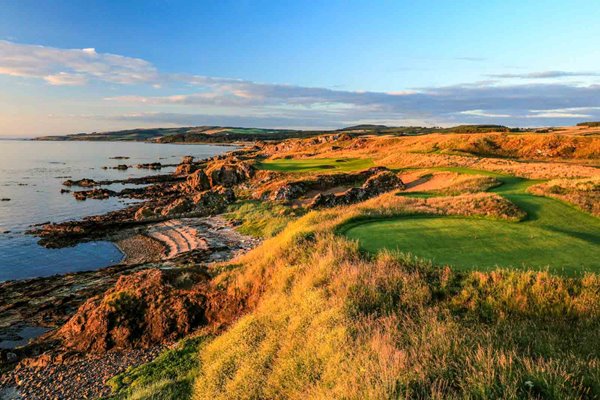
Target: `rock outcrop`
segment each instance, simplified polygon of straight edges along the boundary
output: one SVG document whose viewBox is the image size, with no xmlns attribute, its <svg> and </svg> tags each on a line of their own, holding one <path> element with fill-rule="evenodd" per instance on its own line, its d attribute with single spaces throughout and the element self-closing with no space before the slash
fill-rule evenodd
<svg viewBox="0 0 600 400">
<path fill-rule="evenodd" d="M 99 184 L 95 181 L 91 179 L 84 178 L 84 179 L 77 180 L 73 180 L 69 179 L 63 182 L 64 187 L 65 186 L 69 186 L 92 187 L 97 185 Z"/>
<path fill-rule="evenodd" d="M 151 269 L 120 277 L 115 286 L 103 294 L 88 299 L 68 322 L 57 331 L 56 337 L 61 340 L 65 347 L 84 352 L 104 352 L 113 348 L 125 348 L 146 347 L 175 340 L 188 334 L 198 327 L 206 323 L 205 311 L 207 275 L 195 270 L 165 270 Z"/>
<path fill-rule="evenodd" d="M 107 189 L 100 188 L 96 188 L 91 190 L 79 191 L 72 192 L 72 194 L 76 200 L 82 201 L 88 199 L 88 198 L 93 199 L 106 199 L 117 194 L 117 193 L 111 190 Z"/>
<path fill-rule="evenodd" d="M 204 170 L 199 169 L 188 175 L 186 182 L 180 185 L 180 187 L 184 192 L 188 193 L 207 190 L 211 188 L 211 184 L 209 179 Z"/>
<path fill-rule="evenodd" d="M 210 181 L 211 186 L 216 186 L 231 187 L 250 179 L 254 174 L 254 167 L 249 162 L 241 161 L 235 157 L 229 157 L 222 160 L 218 159 L 209 163 L 205 171 Z"/>
<path fill-rule="evenodd" d="M 192 156 L 184 156 L 180 164 L 179 165 L 178 164 L 174 173 L 176 175 L 187 175 L 192 173 L 198 169 L 200 168 L 200 166 L 194 163 L 194 157 Z"/>
<path fill-rule="evenodd" d="M 266 198 L 271 200 L 289 202 L 297 199 L 301 197 L 311 190 L 326 190 L 338 186 L 361 184 L 373 176 L 383 171 L 387 171 L 386 167 L 373 167 L 366 170 L 355 173 L 343 173 L 320 175 L 310 179 L 299 180 L 285 183 L 268 194 Z"/>
<path fill-rule="evenodd" d="M 390 171 L 382 171 L 375 175 L 370 177 L 360 188 L 351 188 L 342 193 L 338 194 L 331 193 L 327 194 L 320 194 L 316 195 L 308 206 L 308 208 L 326 208 L 356 203 L 395 189 L 404 189 L 405 186 L 401 179 L 394 173 Z"/>
</svg>

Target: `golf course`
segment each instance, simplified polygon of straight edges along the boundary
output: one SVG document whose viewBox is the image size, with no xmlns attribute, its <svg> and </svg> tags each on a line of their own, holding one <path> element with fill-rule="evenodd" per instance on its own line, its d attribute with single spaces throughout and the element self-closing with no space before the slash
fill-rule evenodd
<svg viewBox="0 0 600 400">
<path fill-rule="evenodd" d="M 260 169 L 273 171 L 293 173 L 312 172 L 326 171 L 339 172 L 343 172 L 356 171 L 368 168 L 374 166 L 373 160 L 364 158 L 341 158 L 337 159 L 331 158 L 314 158 L 312 159 L 279 159 L 260 162 L 257 166 Z"/>
<path fill-rule="evenodd" d="M 586 271 L 598 271 L 600 267 L 600 220 L 561 201 L 528 193 L 527 188 L 538 181 L 484 171 L 461 168 L 442 168 L 437 169 L 460 173 L 492 176 L 503 184 L 490 190 L 505 197 L 527 213 L 526 220 L 513 222 L 471 217 L 443 216 L 404 216 L 374 220 L 362 220 L 350 223 L 340 230 L 348 237 L 359 241 L 361 248 L 372 253 L 385 249 L 409 252 L 415 256 L 431 260 L 436 264 L 449 265 L 462 270 L 490 270 L 496 267 L 507 267 L 523 269 L 545 269 L 565 275 L 576 275 Z M 422 192 L 414 196 L 423 196 Z"/>
</svg>

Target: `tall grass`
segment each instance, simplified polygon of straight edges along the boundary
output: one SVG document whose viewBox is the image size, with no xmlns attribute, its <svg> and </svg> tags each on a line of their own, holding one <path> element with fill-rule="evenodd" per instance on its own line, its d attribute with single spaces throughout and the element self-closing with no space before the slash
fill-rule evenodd
<svg viewBox="0 0 600 400">
<path fill-rule="evenodd" d="M 193 399 L 318 398 L 373 399 L 392 398 L 474 398 L 595 398 L 600 396 L 600 278 L 592 273 L 580 278 L 563 278 L 544 272 L 506 271 L 458 273 L 406 255 L 390 252 L 371 257 L 361 254 L 356 243 L 334 235 L 330 231 L 358 208 L 350 208 L 344 213 L 337 210 L 310 214 L 292 223 L 279 235 L 268 240 L 258 249 L 235 261 L 238 267 L 226 277 L 230 289 L 254 298 L 253 310 L 201 350 Z"/>
</svg>

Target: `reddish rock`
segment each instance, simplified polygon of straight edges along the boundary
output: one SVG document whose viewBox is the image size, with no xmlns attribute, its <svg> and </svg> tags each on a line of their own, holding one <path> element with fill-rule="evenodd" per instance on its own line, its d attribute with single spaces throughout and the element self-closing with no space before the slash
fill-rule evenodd
<svg viewBox="0 0 600 400">
<path fill-rule="evenodd" d="M 397 175 L 390 171 L 382 171 L 368 178 L 360 188 L 351 188 L 342 193 L 338 194 L 328 193 L 330 194 L 321 194 L 316 195 L 308 206 L 310 208 L 325 208 L 351 204 L 363 201 L 389 191 L 396 189 L 404 189 L 405 185 Z"/>
<path fill-rule="evenodd" d="M 206 303 L 206 276 L 198 271 L 185 270 L 166 270 L 150 269 L 126 276 L 121 276 L 115 286 L 100 296 L 96 296 L 86 301 L 75 314 L 56 334 L 66 347 L 83 352 L 103 352 L 113 348 L 146 347 L 175 340 L 190 333 L 196 328 L 206 323 L 205 313 Z"/>
<path fill-rule="evenodd" d="M 210 180 L 211 186 L 217 186 L 230 187 L 243 182 L 251 178 L 255 172 L 252 164 L 244 161 L 240 161 L 234 157 L 230 157 L 222 160 L 218 159 L 210 163 L 206 169 L 206 173 Z"/>
<path fill-rule="evenodd" d="M 151 218 L 156 217 L 156 214 L 154 210 L 151 206 L 141 206 L 136 212 L 133 218 L 137 221 L 142 221 Z"/>
<path fill-rule="evenodd" d="M 71 186 L 90 187 L 95 186 L 99 183 L 91 179 L 89 179 L 85 178 L 87 179 L 74 180 L 70 180 L 70 179 L 63 182 L 64 187 L 65 186 Z"/>
<path fill-rule="evenodd" d="M 204 171 L 199 169 L 192 173 L 188 176 L 186 182 L 182 185 L 182 189 L 188 192 L 193 192 L 202 191 L 210 189 L 211 185 L 208 177 Z"/>
<path fill-rule="evenodd" d="M 185 197 L 182 197 L 175 200 L 166 206 L 161 210 L 161 215 L 165 216 L 169 216 L 187 213 L 192 211 L 195 204 Z"/>
</svg>

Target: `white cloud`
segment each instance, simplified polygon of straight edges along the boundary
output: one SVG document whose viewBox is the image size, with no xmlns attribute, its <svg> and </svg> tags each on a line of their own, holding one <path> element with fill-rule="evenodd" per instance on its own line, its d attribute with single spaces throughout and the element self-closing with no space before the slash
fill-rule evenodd
<svg viewBox="0 0 600 400">
<path fill-rule="evenodd" d="M 498 80 L 482 80 L 459 85 L 384 92 L 357 91 L 256 82 L 238 79 L 185 74 L 160 73 L 150 62 L 141 59 L 98 52 L 95 48 L 66 49 L 20 44 L 0 40 L 0 74 L 40 79 L 50 85 L 83 85 L 94 80 L 125 85 L 141 84 L 158 89 L 167 95 L 153 96 L 142 96 L 135 93 L 107 98 L 117 109 L 127 103 L 127 109 L 143 112 L 134 117 L 151 122 L 166 118 L 172 121 L 208 121 L 209 111 L 218 111 L 221 118 L 244 118 L 243 121 L 269 121 L 280 123 L 287 121 L 295 126 L 341 125 L 355 121 L 406 121 L 432 124 L 481 122 L 485 118 L 501 118 L 512 124 L 545 122 L 549 118 L 566 121 L 573 118 L 600 119 L 600 85 L 590 84 L 586 86 L 563 83 L 509 84 L 500 85 Z M 535 79 L 571 76 L 598 76 L 595 72 L 544 71 L 524 74 L 498 74 L 495 78 L 520 78 Z M 176 89 L 182 87 L 186 87 L 187 92 Z M 146 113 L 158 110 L 157 114 Z"/>
<path fill-rule="evenodd" d="M 55 85 L 78 86 L 86 84 L 87 80 L 85 76 L 81 74 L 73 74 L 64 72 L 60 72 L 60 73 L 52 75 L 47 75 L 43 79 L 51 85 Z"/>
<path fill-rule="evenodd" d="M 540 113 L 528 115 L 527 114 L 526 118 L 592 118 L 592 115 L 580 114 L 570 113 L 550 112 L 546 112 L 544 113 Z"/>
<path fill-rule="evenodd" d="M 123 84 L 146 83 L 153 82 L 159 79 L 159 75 L 155 67 L 145 60 L 106 53 L 97 53 L 94 48 L 76 49 L 66 49 L 14 43 L 0 40 L 0 74 L 22 77 L 29 77 L 43 79 L 54 85 L 67 85 L 82 84 L 92 79 L 108 82 Z"/>
<path fill-rule="evenodd" d="M 512 116 L 508 114 L 496 114 L 484 111 L 484 110 L 477 109 L 475 110 L 468 110 L 459 112 L 458 114 L 472 116 L 484 117 L 495 118 L 509 118 Z"/>
<path fill-rule="evenodd" d="M 494 78 L 511 79 L 550 79 L 570 77 L 596 77 L 600 76 L 600 72 L 588 71 L 559 71 L 556 70 L 552 71 L 543 71 L 524 73 L 517 74 L 513 73 L 493 74 L 487 76 Z"/>
</svg>

